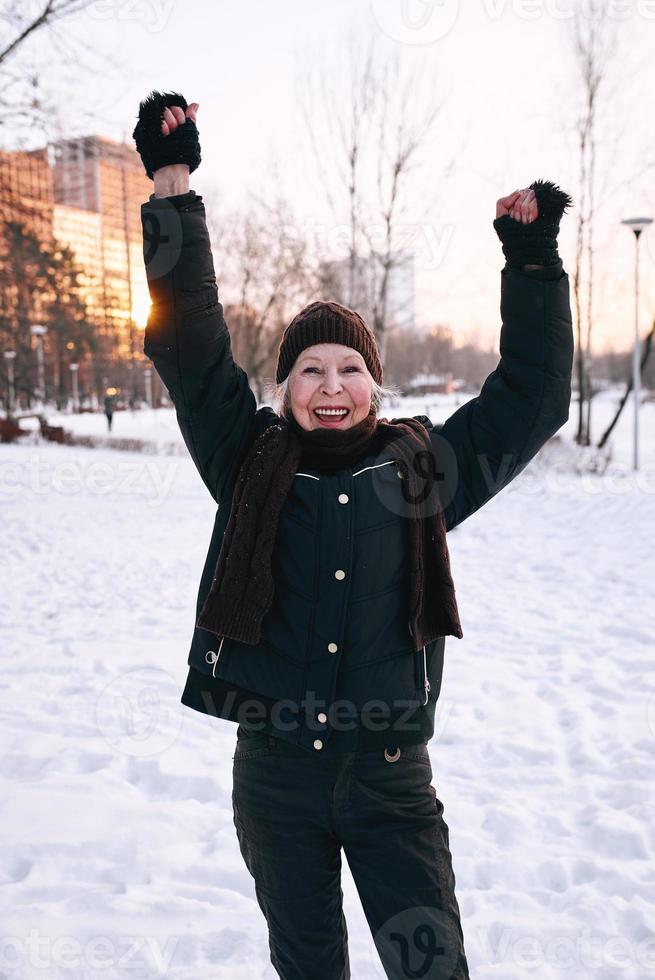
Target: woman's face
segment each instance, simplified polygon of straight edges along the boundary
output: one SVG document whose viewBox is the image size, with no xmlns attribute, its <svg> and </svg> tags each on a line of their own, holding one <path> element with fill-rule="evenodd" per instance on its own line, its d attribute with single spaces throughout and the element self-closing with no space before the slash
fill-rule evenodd
<svg viewBox="0 0 655 980">
<path fill-rule="evenodd" d="M 314 344 L 302 351 L 296 360 L 289 375 L 287 392 L 292 412 L 299 425 L 306 430 L 325 428 L 345 429 L 365 419 L 370 411 L 371 401 L 372 379 L 362 355 L 351 347 L 335 343 Z M 339 414 L 321 414 L 319 409 L 346 409 Z"/>
</svg>

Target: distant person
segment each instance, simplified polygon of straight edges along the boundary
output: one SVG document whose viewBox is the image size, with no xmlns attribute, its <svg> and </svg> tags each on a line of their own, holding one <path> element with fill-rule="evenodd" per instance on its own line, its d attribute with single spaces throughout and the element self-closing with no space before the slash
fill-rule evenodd
<svg viewBox="0 0 655 980">
<path fill-rule="evenodd" d="M 109 394 L 105 396 L 104 403 L 104 412 L 107 418 L 108 426 L 108 431 L 111 431 L 113 415 L 115 408 L 115 395 Z"/>
<path fill-rule="evenodd" d="M 271 963 L 282 980 L 346 980 L 351 976 L 340 877 L 343 848 L 387 977 L 410 976 L 399 955 L 421 963 L 421 977 L 469 980 L 443 804 L 436 795 L 427 743 L 433 734 L 446 636 L 463 637 L 445 536 L 510 483 L 568 418 L 574 349 L 568 278 L 557 250 L 558 223 L 570 198 L 551 182 L 537 181 L 496 200 L 494 228 L 503 245 L 501 359 L 478 394 L 438 425 L 428 417 L 378 418 L 381 399 L 387 394 L 376 336 L 358 313 L 334 301 L 314 301 L 294 315 L 281 336 L 275 375 L 277 408 L 258 407 L 246 372 L 234 359 L 216 281 L 203 200 L 188 184 L 200 160 L 196 112 L 180 94 L 153 92 L 141 105 L 134 137 L 155 191 L 141 209 L 145 266 L 152 305 L 143 345 L 176 406 L 178 423 L 198 471 L 219 508 L 200 588 L 183 705 L 238 724 L 232 764 L 232 806 L 237 839 L 268 926 Z M 230 752 L 208 727 L 202 760 Z M 505 854 L 499 853 L 496 880 L 501 891 Z M 213 875 L 219 875 L 220 855 L 208 856 Z M 499 602 L 512 583 L 497 582 Z M 487 229 L 483 215 L 472 239 Z"/>
</svg>

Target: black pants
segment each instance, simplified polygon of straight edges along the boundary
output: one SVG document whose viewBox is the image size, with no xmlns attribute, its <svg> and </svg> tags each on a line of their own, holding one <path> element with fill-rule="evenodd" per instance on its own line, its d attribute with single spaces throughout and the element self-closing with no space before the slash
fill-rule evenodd
<svg viewBox="0 0 655 980">
<path fill-rule="evenodd" d="M 233 767 L 233 813 L 240 850 L 254 881 L 258 903 L 267 921 L 271 962 L 282 980 L 347 980 L 351 977 L 340 875 L 343 847 L 385 974 L 394 980 L 423 977 L 432 980 L 469 980 L 451 859 L 448 828 L 442 817 L 443 806 L 431 784 L 432 768 L 426 744 L 366 751 L 314 754 L 269 734 L 249 732 L 239 725 Z"/>
</svg>

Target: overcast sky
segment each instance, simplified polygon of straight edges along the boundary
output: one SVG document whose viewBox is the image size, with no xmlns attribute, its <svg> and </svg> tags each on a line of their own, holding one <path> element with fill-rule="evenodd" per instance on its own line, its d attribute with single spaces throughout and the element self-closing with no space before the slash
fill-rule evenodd
<svg viewBox="0 0 655 980">
<path fill-rule="evenodd" d="M 90 91 L 107 102 L 96 123 L 98 133 L 131 139 L 139 101 L 152 88 L 175 89 L 201 104 L 198 117 L 203 160 L 190 185 L 204 196 L 209 210 L 234 207 L 252 192 L 272 193 L 280 180 L 301 221 L 313 226 L 333 221 L 312 162 L 298 100 L 306 65 L 325 54 L 336 84 L 349 31 L 363 37 L 374 33 L 385 50 L 397 49 L 405 63 L 425 63 L 435 90 L 446 97 L 434 140 L 413 179 L 416 196 L 432 201 L 428 218 L 418 222 L 413 244 L 417 250 L 416 295 L 419 324 L 450 324 L 458 342 L 472 338 L 486 346 L 498 346 L 501 250 L 492 226 L 496 199 L 540 177 L 554 180 L 576 197 L 578 167 L 574 127 L 581 96 L 568 37 L 573 0 L 343 0 L 219 0 L 210 5 L 196 0 L 99 0 L 71 24 L 80 43 L 77 64 L 50 67 L 54 79 L 79 72 L 78 98 Z M 610 71 L 599 141 L 599 176 L 611 188 L 598 203 L 596 351 L 608 344 L 626 349 L 634 335 L 634 243 L 632 234 L 620 225 L 620 218 L 655 212 L 654 163 L 655 0 L 610 0 L 605 4 L 617 29 L 618 53 Z M 655 314 L 655 230 L 642 237 L 642 335 Z M 562 222 L 559 250 L 572 277 L 575 224 L 572 211 Z M 62 135 L 79 135 L 74 96 L 62 109 L 59 125 Z M 108 59 L 100 73 L 88 71 L 96 53 Z M 575 5 L 592 18 L 599 4 L 580 0 Z M 442 179 L 444 161 L 456 155 L 452 176 Z"/>
</svg>

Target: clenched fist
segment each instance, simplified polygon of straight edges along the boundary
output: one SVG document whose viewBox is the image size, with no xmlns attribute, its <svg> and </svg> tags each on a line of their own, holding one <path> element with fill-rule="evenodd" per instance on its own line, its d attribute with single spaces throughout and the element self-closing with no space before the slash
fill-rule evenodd
<svg viewBox="0 0 655 980">
<path fill-rule="evenodd" d="M 189 106 L 182 95 L 174 92 L 164 93 L 153 91 L 140 103 L 137 124 L 132 135 L 148 176 L 152 179 L 155 172 L 170 166 L 178 166 L 187 165 L 189 174 L 195 170 L 201 161 L 200 147 L 195 119 L 199 103 L 193 103 Z"/>
<path fill-rule="evenodd" d="M 514 268 L 522 269 L 556 265 L 560 260 L 557 245 L 560 221 L 565 210 L 573 204 L 572 198 L 551 181 L 536 180 L 528 187 L 500 198 L 496 204 L 496 218 L 492 224 L 502 243 L 503 251 L 508 265 Z"/>
<path fill-rule="evenodd" d="M 164 136 L 168 136 L 172 132 L 176 130 L 178 126 L 184 124 L 188 118 L 195 124 L 197 111 L 199 107 L 199 103 L 193 102 L 185 110 L 179 105 L 166 106 L 163 111 L 161 126 L 161 131 Z"/>
<path fill-rule="evenodd" d="M 511 194 L 498 200 L 496 204 L 496 219 L 504 215 L 509 215 L 515 220 L 526 224 L 536 219 L 538 215 L 538 209 L 535 191 L 531 187 L 520 190 L 516 190 Z"/>
</svg>

